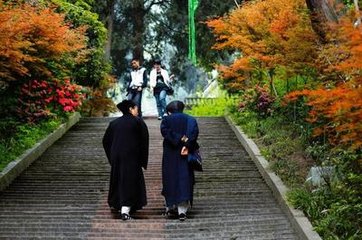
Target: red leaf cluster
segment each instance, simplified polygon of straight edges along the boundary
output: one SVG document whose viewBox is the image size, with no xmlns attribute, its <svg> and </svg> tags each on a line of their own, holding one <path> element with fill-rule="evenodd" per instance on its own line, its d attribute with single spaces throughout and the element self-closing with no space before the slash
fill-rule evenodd
<svg viewBox="0 0 362 240">
<path fill-rule="evenodd" d="M 29 123 L 35 123 L 50 116 L 61 115 L 65 112 L 73 112 L 80 108 L 85 95 L 82 92 L 82 87 L 72 83 L 68 80 L 62 81 L 55 81 L 49 82 L 36 80 L 32 80 L 27 83 L 23 84 L 20 89 L 20 94 L 18 101 L 17 113 L 20 118 Z"/>
</svg>

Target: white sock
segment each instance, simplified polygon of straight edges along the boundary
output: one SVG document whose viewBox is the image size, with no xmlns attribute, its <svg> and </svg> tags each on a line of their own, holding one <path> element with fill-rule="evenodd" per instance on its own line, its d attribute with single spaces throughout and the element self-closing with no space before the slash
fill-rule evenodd
<svg viewBox="0 0 362 240">
<path fill-rule="evenodd" d="M 183 202 L 182 202 L 177 205 L 178 213 L 179 214 L 183 213 L 186 214 L 189 207 L 189 202 L 187 201 Z"/>
<path fill-rule="evenodd" d="M 129 214 L 131 207 L 129 206 L 122 206 L 121 210 L 121 214 L 123 214 L 124 213 L 129 215 Z"/>
</svg>

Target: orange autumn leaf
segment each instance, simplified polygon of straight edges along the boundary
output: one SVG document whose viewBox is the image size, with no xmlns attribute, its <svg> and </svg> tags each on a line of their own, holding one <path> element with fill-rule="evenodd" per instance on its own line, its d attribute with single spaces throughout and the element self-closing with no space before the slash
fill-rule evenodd
<svg viewBox="0 0 362 240">
<path fill-rule="evenodd" d="M 81 28 L 72 28 L 65 20 L 64 15 L 57 13 L 52 8 L 39 8 L 26 4 L 18 6 L 10 6 L 3 3 L 5 1 L 0 1 L 0 77 L 8 81 L 14 80 L 21 76 L 28 75 L 32 73 L 36 73 L 42 75 L 52 75 L 46 66 L 46 62 L 51 61 L 58 61 L 66 54 L 73 53 L 75 58 L 81 53 L 85 46 L 85 39 L 84 35 L 85 29 Z"/>
<path fill-rule="evenodd" d="M 290 100 L 294 100 L 299 96 L 303 96 L 307 98 L 307 103 L 311 108 L 310 114 L 309 118 L 324 123 L 316 129 L 314 133 L 318 135 L 324 134 L 330 142 L 335 145 L 344 146 L 354 149 L 362 148 L 362 71 L 362 26 L 354 26 L 353 23 L 354 18 L 350 18 L 348 14 L 345 18 L 340 19 L 339 23 L 330 27 L 334 30 L 330 37 L 332 43 L 328 47 L 329 55 L 325 55 L 333 60 L 329 71 L 339 72 L 344 77 L 343 81 L 338 80 L 334 80 L 334 85 L 329 84 L 328 88 L 323 86 L 315 90 L 301 91 L 292 93 L 287 96 Z"/>
<path fill-rule="evenodd" d="M 322 124 L 314 130 L 314 135 L 321 135 L 325 134 L 331 144 L 335 145 L 346 146 L 355 149 L 362 147 L 361 137 L 362 135 L 362 86 L 349 83 L 337 87 L 333 89 L 328 89 L 306 90 L 292 93 L 287 96 L 287 99 L 294 101 L 297 97 L 303 96 L 307 98 L 307 103 L 311 108 L 308 119 L 309 121 L 314 122 L 320 121 Z"/>
<path fill-rule="evenodd" d="M 312 30 L 306 9 L 305 2 L 302 0 L 289 1 L 285 0 L 264 0 L 260 1 L 244 2 L 241 7 L 231 12 L 226 16 L 208 21 L 207 25 L 212 29 L 217 41 L 213 48 L 217 49 L 234 50 L 240 53 L 240 57 L 234 58 L 234 63 L 221 70 L 221 77 L 236 81 L 238 79 L 237 75 L 245 75 L 246 71 L 250 72 L 260 69 L 272 69 L 282 65 L 299 71 L 306 66 L 311 65 L 315 58 L 315 47 L 316 36 Z M 243 58 L 243 64 L 236 63 Z M 229 73 L 234 70 L 234 74 Z"/>
</svg>

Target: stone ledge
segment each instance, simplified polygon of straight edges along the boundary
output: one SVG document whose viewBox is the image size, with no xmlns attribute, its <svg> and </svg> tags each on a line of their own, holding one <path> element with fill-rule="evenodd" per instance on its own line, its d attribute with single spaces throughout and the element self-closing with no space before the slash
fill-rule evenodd
<svg viewBox="0 0 362 240">
<path fill-rule="evenodd" d="M 22 155 L 13 161 L 8 164 L 0 173 L 0 192 L 4 190 L 8 186 L 10 185 L 12 181 L 22 173 L 29 165 L 43 154 L 50 146 L 67 132 L 69 128 L 70 128 L 79 121 L 81 115 L 77 112 L 70 116 L 68 122 L 62 124 L 53 132 L 36 144 L 30 149 L 26 150 Z"/>
<path fill-rule="evenodd" d="M 255 163 L 259 171 L 263 177 L 267 184 L 271 189 L 274 195 L 286 214 L 296 232 L 301 239 L 316 240 L 322 240 L 322 239 L 317 232 L 313 230 L 311 223 L 302 211 L 295 209 L 287 204 L 286 195 L 288 189 L 281 180 L 278 176 L 269 169 L 269 164 L 261 154 L 259 149 L 252 139 L 248 138 L 229 116 L 225 116 L 226 121 L 227 121 L 239 140 L 250 156 Z"/>
</svg>

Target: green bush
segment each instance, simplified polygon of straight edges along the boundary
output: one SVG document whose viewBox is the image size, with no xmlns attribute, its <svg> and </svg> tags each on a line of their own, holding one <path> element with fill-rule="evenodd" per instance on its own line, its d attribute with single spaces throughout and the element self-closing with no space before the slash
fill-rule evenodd
<svg viewBox="0 0 362 240">
<path fill-rule="evenodd" d="M 223 98 L 216 98 L 211 101 L 202 101 L 198 104 L 191 107 L 192 108 L 185 111 L 185 112 L 194 116 L 224 116 L 226 111 L 228 111 L 229 108 L 234 107 L 235 107 L 235 98 L 230 98 L 227 97 Z"/>
<path fill-rule="evenodd" d="M 311 126 L 301 121 L 295 121 L 284 114 L 286 110 L 276 111 L 270 116 L 261 118 L 259 114 L 243 107 L 242 111 L 231 111 L 235 120 L 249 137 L 253 138 L 261 150 L 262 155 L 269 161 L 272 170 L 292 189 L 287 196 L 290 203 L 295 207 L 303 211 L 311 221 L 313 226 L 323 239 L 362 239 L 361 227 L 362 223 L 362 171 L 360 161 L 362 154 L 360 150 L 348 151 L 341 149 L 333 149 L 324 142 L 318 141 L 311 136 Z M 312 165 L 323 166 L 335 166 L 335 175 L 325 185 L 318 188 L 305 184 L 306 175 Z"/>
<path fill-rule="evenodd" d="M 58 10 L 66 14 L 66 18 L 75 26 L 87 26 L 86 36 L 88 37 L 87 46 L 87 52 L 86 61 L 79 64 L 74 64 L 72 58 L 64 59 L 68 64 L 68 68 L 72 69 L 71 75 L 77 83 L 83 86 L 89 86 L 98 88 L 103 80 L 107 79 L 111 70 L 110 62 L 104 58 L 105 53 L 104 48 L 107 36 L 107 30 L 102 22 L 98 19 L 98 15 L 90 11 L 90 7 L 85 3 L 80 4 L 81 2 L 72 3 L 75 1 L 61 0 L 52 0 L 52 2 L 59 6 Z"/>
<path fill-rule="evenodd" d="M 9 121 L 7 127 L 13 126 L 12 127 L 16 125 L 13 136 L 5 138 L 0 138 L 0 152 L 2 153 L 0 156 L 0 172 L 7 166 L 7 164 L 14 160 L 22 154 L 28 149 L 32 147 L 47 135 L 54 131 L 61 124 L 61 120 L 57 119 L 53 119 L 51 120 L 43 121 L 36 125 L 26 124 L 19 122 L 15 124 L 14 121 Z M 3 128 L 7 125 L 3 121 L 2 126 Z"/>
<path fill-rule="evenodd" d="M 292 190 L 289 192 L 287 197 L 289 202 L 294 206 L 304 212 L 312 222 L 312 224 L 316 230 L 323 238 L 328 240 L 341 239 L 346 239 L 353 240 L 362 239 L 361 225 L 362 223 L 362 205 L 359 197 L 356 193 L 352 193 L 350 187 L 341 185 L 341 182 L 333 184 L 332 188 L 325 186 L 315 189 L 301 188 Z"/>
<path fill-rule="evenodd" d="M 258 144 L 262 154 L 270 163 L 271 169 L 276 172 L 279 177 L 289 186 L 303 184 L 306 174 L 306 168 L 310 163 L 306 160 L 303 152 L 304 144 L 299 137 L 301 134 L 300 129 L 295 127 L 294 123 L 287 123 L 284 118 L 275 112 L 272 116 L 261 118 L 259 113 L 246 109 L 242 109 L 242 111 L 233 113 L 236 122 L 248 136 L 254 139 L 257 144 Z"/>
</svg>

